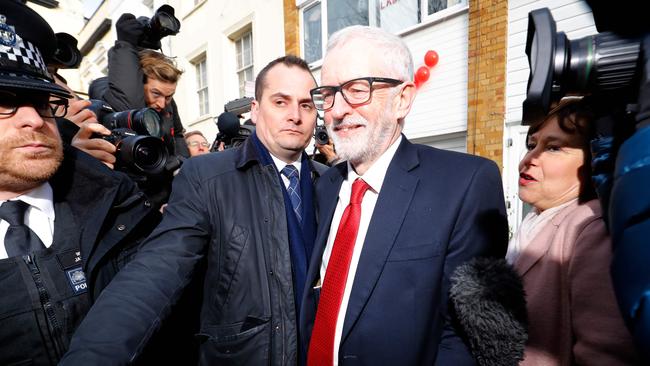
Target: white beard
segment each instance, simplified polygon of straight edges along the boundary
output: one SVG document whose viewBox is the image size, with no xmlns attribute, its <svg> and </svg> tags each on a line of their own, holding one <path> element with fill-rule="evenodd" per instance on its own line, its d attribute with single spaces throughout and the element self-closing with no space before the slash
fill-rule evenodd
<svg viewBox="0 0 650 366">
<path fill-rule="evenodd" d="M 392 137 L 393 128 L 391 127 L 396 123 L 387 118 L 387 113 L 380 115 L 380 120 L 374 123 L 370 123 L 361 116 L 347 117 L 342 121 L 334 120 L 333 123 L 327 126 L 328 132 L 332 139 L 338 156 L 341 160 L 346 160 L 355 165 L 365 162 L 371 162 L 375 160 L 383 153 L 388 140 Z M 341 137 L 336 134 L 334 127 L 346 126 L 361 125 L 361 130 L 348 137 Z"/>
</svg>

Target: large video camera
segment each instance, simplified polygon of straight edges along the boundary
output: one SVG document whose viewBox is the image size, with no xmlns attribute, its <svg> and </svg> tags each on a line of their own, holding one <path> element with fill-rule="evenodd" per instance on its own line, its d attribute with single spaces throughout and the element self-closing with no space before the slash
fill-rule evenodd
<svg viewBox="0 0 650 366">
<path fill-rule="evenodd" d="M 641 77 L 638 65 L 640 58 L 640 39 L 623 37 L 612 32 L 605 32 L 588 36 L 575 40 L 569 40 L 563 32 L 557 32 L 555 22 L 547 7 L 529 12 L 529 19 L 526 52 L 531 67 L 528 83 L 527 97 L 523 105 L 523 124 L 528 125 L 543 118 L 549 111 L 551 104 L 568 95 L 594 95 L 605 94 L 614 96 L 618 99 L 627 99 L 627 102 L 635 103 Z"/>
<path fill-rule="evenodd" d="M 567 95 L 590 96 L 597 99 L 598 117 L 594 122 L 598 136 L 591 142 L 593 171 L 597 172 L 600 166 L 607 168 L 593 176 L 613 243 L 612 280 L 621 312 L 640 352 L 646 360 L 650 360 L 650 271 L 647 264 L 650 259 L 650 246 L 647 241 L 650 231 L 650 153 L 650 22 L 646 20 L 645 1 L 623 1 L 587 0 L 592 9 L 597 29 L 601 33 L 569 41 L 563 33 L 556 32 L 555 23 L 548 8 L 530 12 L 526 49 L 530 67 L 527 95 L 523 105 L 523 124 L 530 124 L 544 117 L 552 104 Z"/>
<path fill-rule="evenodd" d="M 98 136 L 114 144 L 117 148 L 115 168 L 137 175 L 155 175 L 163 172 L 168 161 L 169 154 L 161 138 L 160 118 L 157 112 L 150 108 L 139 109 L 115 112 L 111 106 L 100 100 L 91 100 L 91 105 L 87 108 L 95 113 L 99 122 L 111 131 L 111 136 Z"/>
<path fill-rule="evenodd" d="M 224 111 L 215 121 L 219 130 L 215 140 L 211 148 L 212 152 L 219 150 L 219 146 L 223 143 L 224 149 L 236 147 L 242 144 L 248 137 L 254 133 L 255 129 L 253 125 L 245 124 L 241 125 L 239 116 L 250 111 L 253 98 L 246 97 L 233 100 L 224 105 Z"/>
<path fill-rule="evenodd" d="M 175 16 L 174 8 L 168 5 L 162 5 L 151 18 L 145 17 L 138 17 L 138 21 L 145 27 L 144 38 L 140 41 L 139 46 L 146 48 L 157 49 L 161 49 L 161 39 L 170 35 L 176 35 L 180 30 L 180 21 Z"/>
</svg>

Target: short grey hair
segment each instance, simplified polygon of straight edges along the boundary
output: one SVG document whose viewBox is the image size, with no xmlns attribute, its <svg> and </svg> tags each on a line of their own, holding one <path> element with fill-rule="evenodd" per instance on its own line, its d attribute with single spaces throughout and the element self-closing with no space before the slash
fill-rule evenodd
<svg viewBox="0 0 650 366">
<path fill-rule="evenodd" d="M 336 47 L 344 45 L 352 41 L 361 40 L 367 41 L 381 50 L 384 50 L 382 60 L 389 69 L 390 75 L 384 75 L 400 79 L 404 81 L 413 80 L 414 70 L 412 56 L 410 51 L 406 44 L 401 38 L 382 29 L 374 27 L 356 25 L 341 29 L 333 34 L 329 39 L 327 47 L 327 52 Z"/>
</svg>

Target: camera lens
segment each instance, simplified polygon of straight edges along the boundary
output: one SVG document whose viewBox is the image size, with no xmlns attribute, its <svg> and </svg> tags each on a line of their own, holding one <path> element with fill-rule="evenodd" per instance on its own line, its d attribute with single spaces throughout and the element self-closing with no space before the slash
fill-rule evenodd
<svg viewBox="0 0 650 366">
<path fill-rule="evenodd" d="M 131 129 L 140 135 L 148 135 L 159 138 L 162 137 L 162 133 L 160 125 L 160 118 L 157 112 L 150 108 L 143 108 L 145 109 L 133 110 L 129 110 L 115 113 L 107 114 L 101 121 L 103 125 L 110 129 L 121 128 Z"/>
<path fill-rule="evenodd" d="M 150 136 L 128 136 L 123 139 L 119 145 L 118 154 L 118 160 L 124 165 L 137 172 L 152 175 L 159 174 L 164 170 L 168 157 L 168 152 L 161 139 Z"/>
<path fill-rule="evenodd" d="M 159 159 L 159 155 L 152 147 L 145 144 L 140 144 L 135 148 L 134 155 L 135 161 L 137 161 L 139 165 L 146 166 L 150 166 L 154 165 Z"/>
<path fill-rule="evenodd" d="M 157 112 L 152 109 L 149 108 L 137 111 L 134 117 L 134 122 L 135 130 L 139 132 L 138 128 L 142 131 L 144 131 L 140 133 L 156 137 L 162 137 L 160 125 L 160 118 Z"/>
</svg>

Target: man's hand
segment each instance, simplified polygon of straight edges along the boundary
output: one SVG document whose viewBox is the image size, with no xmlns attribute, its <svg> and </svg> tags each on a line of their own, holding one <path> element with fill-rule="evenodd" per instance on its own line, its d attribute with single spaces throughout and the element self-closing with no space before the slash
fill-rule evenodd
<svg viewBox="0 0 650 366">
<path fill-rule="evenodd" d="M 330 139 L 326 145 L 322 145 L 317 143 L 315 145 L 319 152 L 325 156 L 327 160 L 327 164 L 331 166 L 331 165 L 335 165 L 339 160 L 339 159 L 335 151 L 333 143 L 331 139 Z"/>
<path fill-rule="evenodd" d="M 95 114 L 90 110 L 86 108 L 92 103 L 88 100 L 73 100 L 71 99 L 69 103 L 68 109 L 66 115 L 63 117 L 81 127 L 82 123 L 87 121 L 97 123 L 98 121 Z"/>
<path fill-rule="evenodd" d="M 129 43 L 132 45 L 137 47 L 142 39 L 145 30 L 143 25 L 137 20 L 133 14 L 125 13 L 121 15 L 116 24 L 117 40 L 124 41 Z"/>
<path fill-rule="evenodd" d="M 111 143 L 101 138 L 93 138 L 93 134 L 107 135 L 111 134 L 110 130 L 95 121 L 96 122 L 86 121 L 80 124 L 80 129 L 73 138 L 71 144 L 75 147 L 87 153 L 102 162 L 110 168 L 113 169 L 116 161 L 115 153 L 117 148 Z"/>
</svg>

